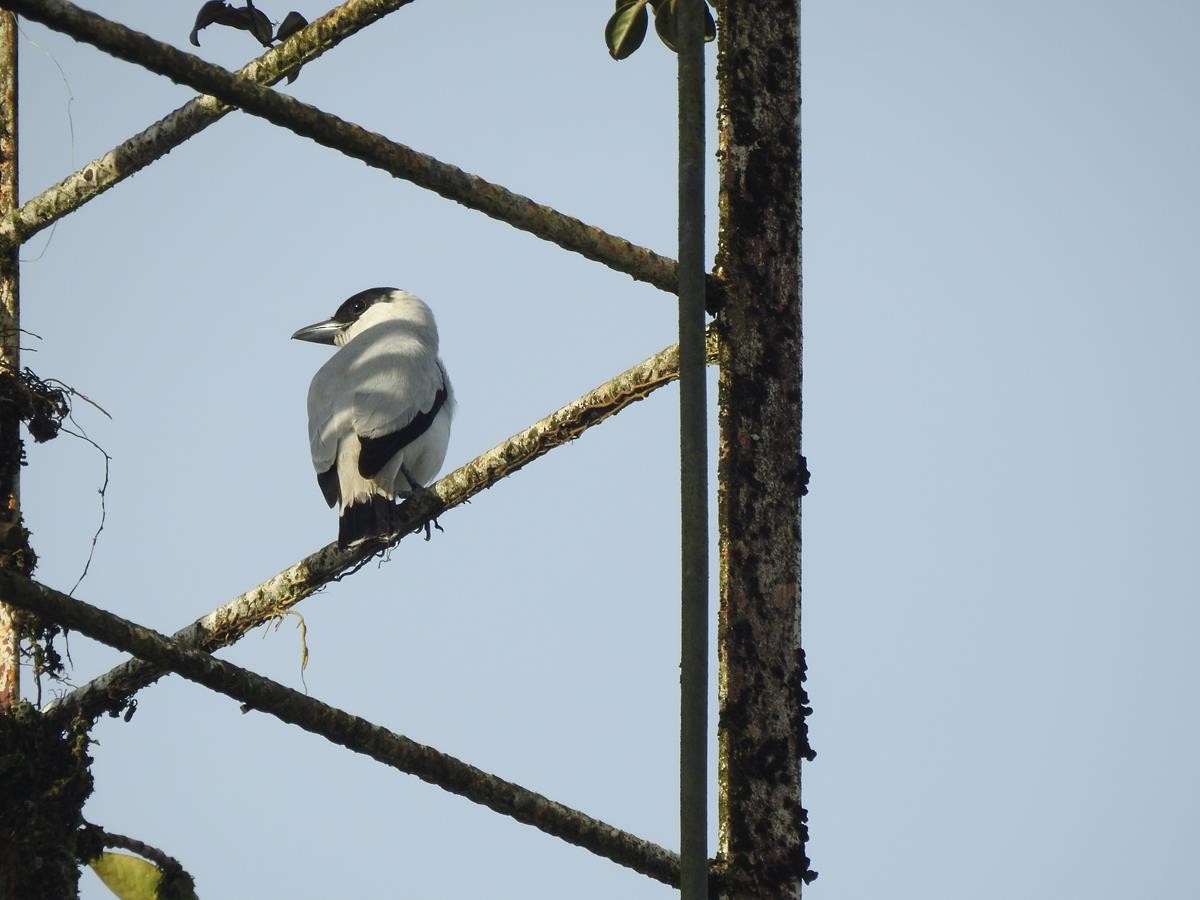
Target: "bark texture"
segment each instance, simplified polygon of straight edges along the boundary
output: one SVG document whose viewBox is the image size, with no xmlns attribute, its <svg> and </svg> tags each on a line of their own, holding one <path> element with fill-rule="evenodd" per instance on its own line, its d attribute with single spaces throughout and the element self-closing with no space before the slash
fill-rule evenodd
<svg viewBox="0 0 1200 900">
<path fill-rule="evenodd" d="M 86 734 L 73 723 L 64 731 L 19 698 L 20 635 L 32 629 L 29 616 L 6 602 L 9 595 L 0 587 L 0 900 L 57 900 L 78 895 L 81 807 L 92 790 Z M 21 424 L 30 412 L 29 395 L 20 376 L 19 244 L 8 242 L 0 244 L 0 573 L 17 579 L 28 575 L 36 562 L 21 520 L 19 478 L 23 452 Z M 14 14 L 0 11 L 0 216 L 10 215 L 18 200 L 17 161 L 17 28 Z"/>
<path fill-rule="evenodd" d="M 81 722 L 64 733 L 31 705 L 22 703 L 0 715 L 0 899 L 7 900 L 58 900 L 77 896 L 80 857 L 89 857 L 81 810 L 93 787 L 88 751 L 89 741 Z M 21 578 L 4 571 L 3 577 Z"/>
<path fill-rule="evenodd" d="M 811 757 L 805 718 L 808 713 L 800 635 L 800 503 L 808 478 L 801 450 L 801 246 L 799 0 L 762 0 L 754 3 L 724 2 L 720 8 L 719 48 L 720 234 L 717 274 L 724 280 L 725 298 L 717 323 L 720 336 L 719 559 L 721 598 L 719 626 L 719 855 L 722 891 L 726 897 L 795 897 L 813 876 L 805 850 L 807 827 L 800 794 L 800 760 Z"/>
<path fill-rule="evenodd" d="M 709 559 L 707 409 L 705 334 L 705 229 L 704 0 L 681 0 L 676 5 L 676 43 L 678 55 L 678 185 L 681 529 L 680 794 L 681 900 L 708 900 L 708 827 Z"/>
<path fill-rule="evenodd" d="M 23 204 L 11 215 L 0 220 L 0 238 L 22 242 L 163 156 L 235 108 L 205 94 L 195 98 Z M 300 64 L 309 62 L 368 25 L 413 0 L 348 0 L 240 69 L 235 75 L 263 85 L 273 85 Z"/>
<path fill-rule="evenodd" d="M 17 206 L 17 32 L 15 15 L 0 11 L 0 215 L 8 215 Z M 19 475 L 22 450 L 19 405 L 0 396 L 0 529 L 11 532 L 19 523 Z M 11 375 L 19 372 L 19 278 L 18 245 L 0 246 L 0 374 Z M 19 643 L 18 628 L 12 612 L 0 598 L 0 714 L 14 707 L 19 700 Z M 18 562 L 13 553 L 0 553 L 0 567 L 12 567 Z"/>
<path fill-rule="evenodd" d="M 63 0 L 0 0 L 0 5 L 121 58 L 200 91 L 310 139 L 527 232 L 669 292 L 676 292 L 677 262 L 464 171 L 238 75 Z M 37 220 L 27 222 L 23 210 L 8 228 L 28 230 Z M 46 197 L 47 213 L 69 201 L 69 197 Z M 710 282 L 709 307 L 715 310 L 720 294 Z"/>
<path fill-rule="evenodd" d="M 235 665 L 182 646 L 163 635 L 17 575 L 0 571 L 0 589 L 12 596 L 15 605 L 61 623 L 75 630 L 242 702 L 245 709 L 257 709 L 477 803 L 665 883 L 679 884 L 679 856 L 657 845 L 436 750 Z"/>
<path fill-rule="evenodd" d="M 466 501 L 543 454 L 580 436 L 584 432 L 678 377 L 678 346 L 672 346 L 643 361 L 440 479 L 429 490 L 396 508 L 397 522 L 385 545 L 391 545 L 418 531 L 432 518 Z M 209 652 L 236 642 L 250 630 L 281 615 L 320 588 L 356 570 L 380 548 L 367 545 L 340 550 L 334 542 L 173 634 L 173 640 L 184 646 Z M 166 673 L 164 669 L 142 659 L 131 659 L 46 706 L 46 713 L 64 721 L 81 715 L 92 719 L 105 712 L 115 715 L 128 706 L 134 694 Z M 707 350 L 709 360 L 716 359 L 716 340 L 710 337 Z"/>
</svg>

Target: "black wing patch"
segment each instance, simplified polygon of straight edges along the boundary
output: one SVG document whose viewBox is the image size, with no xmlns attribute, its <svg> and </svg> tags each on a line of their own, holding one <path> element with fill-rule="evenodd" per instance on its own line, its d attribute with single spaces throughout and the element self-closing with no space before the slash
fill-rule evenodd
<svg viewBox="0 0 1200 900">
<path fill-rule="evenodd" d="M 436 392 L 432 407 L 428 411 L 418 414 L 400 430 L 375 438 L 360 437 L 360 452 L 358 462 L 359 474 L 366 478 L 373 478 L 393 456 L 426 432 L 447 400 L 447 393 L 444 386 Z"/>
<path fill-rule="evenodd" d="M 323 473 L 318 473 L 317 480 L 326 501 L 331 508 L 340 502 L 340 486 L 337 474 L 337 463 L 335 458 L 334 464 Z"/>
</svg>

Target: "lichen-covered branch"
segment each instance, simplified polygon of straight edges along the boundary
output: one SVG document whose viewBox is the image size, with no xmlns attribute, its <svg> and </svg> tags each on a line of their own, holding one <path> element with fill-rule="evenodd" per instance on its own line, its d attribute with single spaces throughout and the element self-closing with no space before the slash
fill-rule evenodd
<svg viewBox="0 0 1200 900">
<path fill-rule="evenodd" d="M 218 120 L 234 108 L 207 94 L 194 99 L 23 204 L 13 214 L 0 221 L 0 241 L 21 243 L 131 175 L 136 173 Z M 309 62 L 368 25 L 413 0 L 348 0 L 238 71 L 237 76 L 264 85 L 274 84 L 299 64 Z"/>
<path fill-rule="evenodd" d="M 678 884 L 679 857 L 668 850 L 496 776 L 259 675 L 197 650 L 189 649 L 156 632 L 72 598 L 16 574 L 0 571 L 0 594 L 13 597 L 14 604 L 171 671 L 338 744 L 480 804 L 665 883 Z"/>
<path fill-rule="evenodd" d="M 454 167 L 304 103 L 62 0 L 0 0 L 0 5 L 96 47 L 221 100 L 412 183 L 671 293 L 676 290 L 677 268 L 675 261 Z M 719 303 L 719 282 L 709 279 L 708 306 L 714 310 Z"/>
<path fill-rule="evenodd" d="M 678 349 L 674 345 L 643 361 L 440 479 L 430 490 L 397 507 L 395 528 L 385 543 L 395 544 L 444 511 L 461 504 L 548 451 L 569 441 L 678 377 Z M 173 634 L 173 640 L 183 646 L 210 652 L 229 645 L 257 626 L 279 616 L 324 585 L 341 577 L 378 551 L 383 544 L 339 550 L 334 542 Z M 113 713 L 123 707 L 134 693 L 161 677 L 163 669 L 136 658 L 126 662 L 48 705 L 45 712 L 67 720 L 81 714 L 92 718 L 106 711 Z M 717 349 L 715 337 L 709 337 L 708 357 L 715 361 Z"/>
<path fill-rule="evenodd" d="M 18 196 L 17 91 L 17 28 L 15 16 L 0 12 L 0 214 L 9 213 L 16 205 Z M 14 374 L 19 371 L 20 345 L 19 325 L 19 261 L 17 247 L 0 248 L 0 368 Z M 0 410 L 0 524 L 7 526 L 20 525 L 19 480 L 22 452 L 19 415 L 10 403 Z M 20 641 L 18 623 L 0 595 L 0 715 L 12 709 L 20 699 L 19 671 Z M 0 554 L 0 567 L 11 566 L 16 562 L 11 553 Z M 0 874 L 0 890 L 5 879 Z"/>
</svg>

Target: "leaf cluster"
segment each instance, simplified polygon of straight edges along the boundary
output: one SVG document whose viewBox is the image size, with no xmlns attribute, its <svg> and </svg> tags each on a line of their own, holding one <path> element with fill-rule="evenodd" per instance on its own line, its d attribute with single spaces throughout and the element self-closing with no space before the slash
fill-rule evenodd
<svg viewBox="0 0 1200 900">
<path fill-rule="evenodd" d="M 61 431 L 63 419 L 71 413 L 66 393 L 57 382 L 43 380 L 27 368 L 20 373 L 9 371 L 0 372 L 0 407 L 8 417 L 24 421 L 35 441 L 40 443 L 53 439 Z"/>
<path fill-rule="evenodd" d="M 655 30 L 662 42 L 671 50 L 677 52 L 676 29 L 676 0 L 616 0 L 616 10 L 606 25 L 605 36 L 610 55 L 617 61 L 628 57 L 640 47 L 647 33 L 649 16 L 646 10 L 647 4 L 653 9 L 655 18 Z M 705 6 L 704 41 L 709 42 L 716 38 L 716 22 L 710 10 Z M 714 5 L 714 0 L 708 0 L 708 6 Z"/>
<path fill-rule="evenodd" d="M 270 47 L 274 41 L 283 41 L 306 26 L 309 22 L 302 14 L 294 10 L 289 12 L 274 32 L 271 20 L 260 10 L 255 7 L 252 0 L 246 0 L 246 6 L 235 7 L 221 0 L 208 0 L 200 8 L 188 40 L 193 46 L 200 47 L 199 32 L 210 25 L 215 24 L 247 31 L 265 47 Z M 288 84 L 292 83 L 298 75 L 299 68 L 288 75 Z"/>
</svg>

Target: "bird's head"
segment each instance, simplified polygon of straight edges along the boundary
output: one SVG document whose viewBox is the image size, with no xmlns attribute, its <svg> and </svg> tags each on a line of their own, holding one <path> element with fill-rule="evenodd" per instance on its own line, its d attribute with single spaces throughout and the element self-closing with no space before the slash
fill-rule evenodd
<svg viewBox="0 0 1200 900">
<path fill-rule="evenodd" d="M 372 288 L 355 294 L 344 301 L 331 318 L 299 329 L 292 335 L 294 339 L 342 347 L 357 335 L 377 324 L 392 321 L 402 321 L 431 330 L 436 337 L 436 327 L 430 308 L 416 296 L 395 288 Z"/>
</svg>

